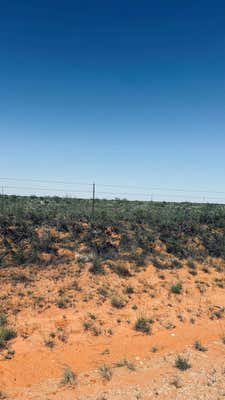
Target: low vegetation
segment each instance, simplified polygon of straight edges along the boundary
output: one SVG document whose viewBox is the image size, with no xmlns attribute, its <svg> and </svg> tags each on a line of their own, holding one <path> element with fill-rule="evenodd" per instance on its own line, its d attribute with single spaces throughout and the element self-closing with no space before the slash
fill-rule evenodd
<svg viewBox="0 0 225 400">
<path fill-rule="evenodd" d="M 151 332 L 151 327 L 150 320 L 144 317 L 144 316 L 140 316 L 136 321 L 134 326 L 135 330 L 146 334 L 150 334 Z"/>
<path fill-rule="evenodd" d="M 104 364 L 99 367 L 99 372 L 103 379 L 110 381 L 112 378 L 112 370 L 108 365 Z"/>
<path fill-rule="evenodd" d="M 126 304 L 126 299 L 122 298 L 123 297 L 113 296 L 111 300 L 111 302 L 112 306 L 119 309 L 123 308 Z"/>
<path fill-rule="evenodd" d="M 195 349 L 202 352 L 206 352 L 207 351 L 207 347 L 203 346 L 201 342 L 199 341 L 195 341 L 194 346 Z"/>
<path fill-rule="evenodd" d="M 61 383 L 62 385 L 73 384 L 75 382 L 76 378 L 76 376 L 72 369 L 70 367 L 66 367 L 63 372 L 63 377 L 62 375 Z"/>
<path fill-rule="evenodd" d="M 129 370 L 134 371 L 135 371 L 135 365 L 131 362 L 129 361 L 125 358 L 121 360 L 115 363 L 114 362 L 114 366 L 118 368 L 123 367 L 127 367 Z"/>
<path fill-rule="evenodd" d="M 171 289 L 170 287 L 171 293 L 177 294 L 180 294 L 182 291 L 182 284 L 181 282 L 177 282 L 177 283 L 171 285 Z"/>
<path fill-rule="evenodd" d="M 124 378 L 139 380 L 143 371 L 151 377 L 152 366 L 165 370 L 167 364 L 174 367 L 166 378 L 167 389 L 173 391 L 182 387 L 181 394 L 190 375 L 179 372 L 179 376 L 169 376 L 177 370 L 184 371 L 192 367 L 189 358 L 194 361 L 190 374 L 194 374 L 210 361 L 215 347 L 219 347 L 217 355 L 221 355 L 222 341 L 225 345 L 225 335 L 221 336 L 225 315 L 225 308 L 223 303 L 225 283 L 224 273 L 225 269 L 224 237 L 225 233 L 225 206 L 182 203 L 129 202 L 125 200 L 96 200 L 95 216 L 90 213 L 91 204 L 88 200 L 32 197 L 0 196 L 0 268 L 2 283 L 0 299 L 0 355 L 2 367 L 15 355 L 15 363 L 8 364 L 6 374 L 12 376 L 18 362 L 32 362 L 26 354 L 26 343 L 38 343 L 34 355 L 40 350 L 43 354 L 40 365 L 52 365 L 52 360 L 69 356 L 68 349 L 73 349 L 77 370 L 83 371 L 83 359 L 87 365 L 87 370 L 81 373 L 78 380 L 71 367 L 65 367 L 58 382 L 62 385 L 72 385 L 59 390 L 79 391 L 79 383 L 106 385 L 113 377 L 113 387 L 122 382 Z M 221 328 L 217 335 L 215 328 L 207 338 L 207 348 L 204 344 L 205 330 L 219 324 Z M 24 360 L 16 349 L 23 340 Z M 178 348 L 176 344 L 179 339 L 179 350 L 188 356 L 174 353 Z M 159 393 L 154 382 L 154 390 L 155 396 Z M 80 351 L 85 351 L 84 357 L 79 358 Z M 10 340 L 18 335 L 18 342 Z"/>
<path fill-rule="evenodd" d="M 190 368 L 191 368 L 191 364 L 190 364 L 188 359 L 183 356 L 179 355 L 176 358 L 175 363 L 175 367 L 182 371 L 184 371 Z"/>
<path fill-rule="evenodd" d="M 4 313 L 0 313 L 0 327 L 2 327 L 6 325 L 7 323 L 7 318 L 5 314 Z"/>
<path fill-rule="evenodd" d="M 0 348 L 1 348 L 5 347 L 6 343 L 17 336 L 16 331 L 12 329 L 5 326 L 1 326 L 0 329 Z"/>
<path fill-rule="evenodd" d="M 53 197 L 17 196 L 0 195 L 0 266 L 34 264 L 48 265 L 66 260 L 74 250 L 79 250 L 82 243 L 85 252 L 80 255 L 81 265 L 86 262 L 91 254 L 92 260 L 89 271 L 94 274 L 104 274 L 103 263 L 108 260 L 110 269 L 120 276 L 126 278 L 130 276 L 132 272 L 126 265 L 127 261 L 133 262 L 136 269 L 145 268 L 146 260 L 151 260 L 157 269 L 178 269 L 182 267 L 182 260 L 187 259 L 190 272 L 195 273 L 195 262 L 201 261 L 208 256 L 225 259 L 225 205 L 205 204 L 150 202 L 118 200 L 96 200 L 95 215 L 91 214 L 91 200 Z M 162 259 L 162 254 L 156 249 L 159 244 L 165 249 L 166 258 Z M 58 249 L 65 249 L 64 253 Z"/>
</svg>

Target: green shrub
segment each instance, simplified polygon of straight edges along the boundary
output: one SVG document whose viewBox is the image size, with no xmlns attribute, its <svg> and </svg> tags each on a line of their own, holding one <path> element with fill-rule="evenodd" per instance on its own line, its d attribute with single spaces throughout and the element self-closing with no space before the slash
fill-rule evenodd
<svg viewBox="0 0 225 400">
<path fill-rule="evenodd" d="M 177 294 L 181 294 L 182 290 L 182 283 L 180 282 L 175 283 L 177 284 L 172 284 L 170 290 L 172 293 Z"/>
<path fill-rule="evenodd" d="M 151 332 L 151 327 L 149 319 L 144 318 L 146 317 L 140 316 L 136 321 L 134 327 L 136 331 L 138 331 L 148 334 L 152 333 Z"/>
<path fill-rule="evenodd" d="M 56 196 L 50 197 L 0 195 L 0 237 L 2 245 L 0 252 L 0 265 L 2 266 L 32 263 L 39 263 L 46 265 L 60 260 L 57 256 L 57 247 L 63 247 L 65 243 L 65 237 L 53 236 L 51 229 L 55 228 L 61 232 L 66 232 L 68 243 L 74 242 L 74 248 L 79 248 L 80 244 L 84 242 L 88 252 L 95 251 L 95 254 L 103 259 L 130 259 L 134 264 L 142 266 L 148 257 L 155 256 L 154 265 L 158 268 L 164 269 L 181 268 L 180 260 L 173 260 L 165 254 L 165 260 L 161 260 L 154 246 L 155 240 L 176 258 L 193 260 L 187 265 L 191 270 L 195 270 L 190 263 L 203 260 L 208 256 L 225 258 L 225 204 L 199 204 L 144 201 L 112 200 L 96 199 L 95 206 L 95 214 L 93 219 L 91 199 L 60 198 Z M 122 277 L 130 277 L 129 269 L 119 267 L 115 272 Z M 51 253 L 51 259 L 44 264 L 40 256 L 41 252 Z M 142 255 L 137 255 L 137 247 L 142 248 Z M 95 273 L 95 265 L 92 272 Z"/>
<path fill-rule="evenodd" d="M 189 362 L 185 357 L 178 355 L 176 358 L 175 363 L 175 367 L 183 371 L 187 370 L 187 369 L 191 368 L 191 364 Z"/>
<path fill-rule="evenodd" d="M 1 327 L 0 328 L 0 348 L 5 346 L 6 342 L 16 337 L 17 336 L 16 332 L 12 329 L 3 326 Z"/>
</svg>

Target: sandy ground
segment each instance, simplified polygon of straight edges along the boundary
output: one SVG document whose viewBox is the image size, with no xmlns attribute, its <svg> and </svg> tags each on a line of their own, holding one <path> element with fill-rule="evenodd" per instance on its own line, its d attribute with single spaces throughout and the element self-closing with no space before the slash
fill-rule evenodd
<svg viewBox="0 0 225 400">
<path fill-rule="evenodd" d="M 158 271 L 152 265 L 128 278 L 122 278 L 107 270 L 105 275 L 94 276 L 85 268 L 80 271 L 75 263 L 43 268 L 34 267 L 18 268 L 6 268 L 1 271 L 0 311 L 7 314 L 9 323 L 17 332 L 17 337 L 9 342 L 6 348 L 0 349 L 0 399 L 37 400 L 77 400 L 166 399 L 225 400 L 225 345 L 222 338 L 225 333 L 225 274 L 211 266 L 206 271 L 199 264 L 196 275 L 192 275 L 187 267 L 169 271 Z M 150 319 L 152 330 L 150 334 L 138 332 L 134 329 L 135 322 L 140 315 Z M 179 354 L 191 364 L 185 372 L 175 367 L 175 360 Z M 124 307 L 119 309 L 112 306 L 111 301 L 112 295 L 124 299 Z M 75 379 L 71 382 L 63 382 L 65 368 L 69 368 L 75 373 Z M 183 289 L 179 295 L 171 293 L 170 286 L 178 281 L 182 282 Z M 197 340 L 205 347 L 205 351 L 197 350 L 194 345 Z M 132 286 L 132 291 L 128 290 L 126 286 Z"/>
</svg>

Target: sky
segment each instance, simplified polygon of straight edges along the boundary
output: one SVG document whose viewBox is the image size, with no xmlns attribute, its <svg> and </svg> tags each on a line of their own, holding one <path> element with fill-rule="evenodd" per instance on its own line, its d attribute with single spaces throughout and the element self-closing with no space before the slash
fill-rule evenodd
<svg viewBox="0 0 225 400">
<path fill-rule="evenodd" d="M 75 182 L 69 190 L 85 190 L 85 186 L 79 187 L 76 182 L 87 183 L 96 181 L 96 191 L 109 191 L 112 195 L 122 193 L 139 191 L 155 198 L 161 193 L 162 198 L 194 197 L 225 198 L 225 6 L 223 0 L 170 0 L 106 0 L 38 0 L 0 1 L 0 130 L 1 148 L 0 167 L 0 185 L 4 186 L 4 191 L 19 192 L 16 187 L 20 185 L 29 191 L 35 190 L 36 186 L 51 187 L 44 180 Z M 63 192 L 65 186 L 61 183 L 56 185 Z M 7 181 L 1 178 L 12 178 Z"/>
</svg>

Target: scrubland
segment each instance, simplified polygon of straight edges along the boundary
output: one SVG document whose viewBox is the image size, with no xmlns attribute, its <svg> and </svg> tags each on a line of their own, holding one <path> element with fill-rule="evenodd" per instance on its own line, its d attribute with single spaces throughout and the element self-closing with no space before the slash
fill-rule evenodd
<svg viewBox="0 0 225 400">
<path fill-rule="evenodd" d="M 37 400 L 64 400 L 179 399 L 207 399 L 218 400 L 225 399 L 225 206 L 213 204 L 138 202 L 123 200 L 96 200 L 93 214 L 91 201 L 67 198 L 0 196 L 0 399 Z"/>
</svg>

